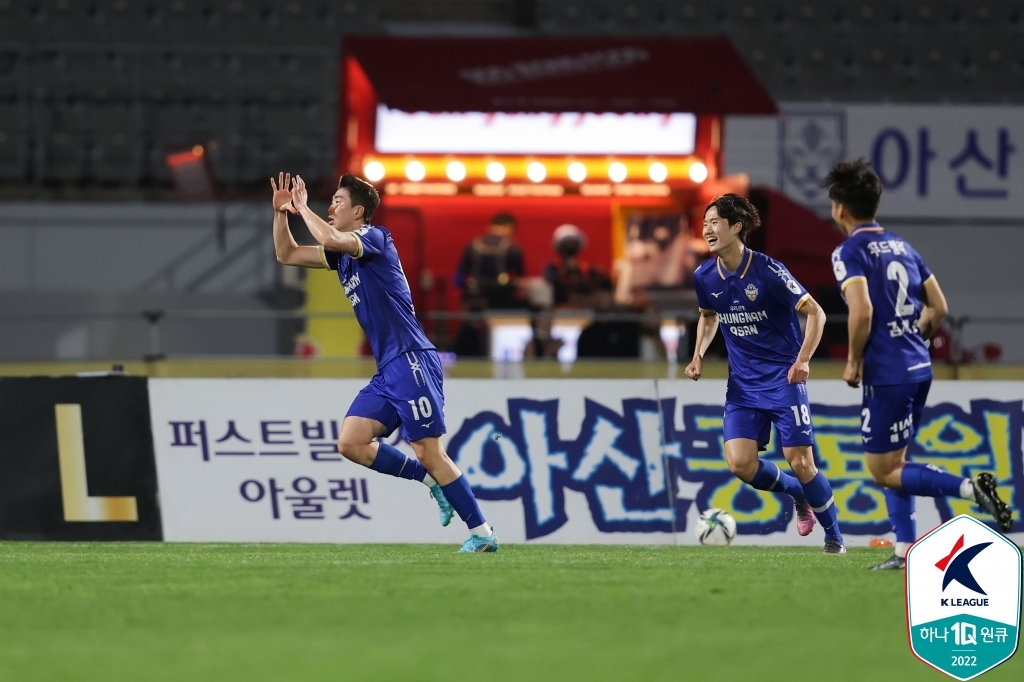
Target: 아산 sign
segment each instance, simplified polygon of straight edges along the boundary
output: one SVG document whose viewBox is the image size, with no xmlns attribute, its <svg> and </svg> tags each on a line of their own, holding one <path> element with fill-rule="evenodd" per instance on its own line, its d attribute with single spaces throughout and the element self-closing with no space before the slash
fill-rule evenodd
<svg viewBox="0 0 1024 682">
<path fill-rule="evenodd" d="M 940 526 L 913 545 L 907 556 L 907 588 L 908 622 L 911 648 L 916 656 L 929 665 L 959 680 L 970 680 L 1008 660 L 1017 650 L 1021 608 L 1021 553 L 1018 547 L 1002 535 L 970 516 L 961 515 Z"/>
</svg>

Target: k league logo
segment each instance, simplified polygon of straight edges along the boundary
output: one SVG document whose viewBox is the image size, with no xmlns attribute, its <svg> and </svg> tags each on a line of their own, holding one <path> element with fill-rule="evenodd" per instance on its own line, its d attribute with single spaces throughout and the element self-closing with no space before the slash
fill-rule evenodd
<svg viewBox="0 0 1024 682">
<path fill-rule="evenodd" d="M 1015 544 L 971 516 L 961 515 L 947 522 L 915 543 L 908 553 L 906 581 L 909 635 L 912 651 L 922 661 L 958 680 L 970 680 L 1008 660 L 1016 651 L 1019 634 L 1021 599 L 1021 551 Z"/>
</svg>

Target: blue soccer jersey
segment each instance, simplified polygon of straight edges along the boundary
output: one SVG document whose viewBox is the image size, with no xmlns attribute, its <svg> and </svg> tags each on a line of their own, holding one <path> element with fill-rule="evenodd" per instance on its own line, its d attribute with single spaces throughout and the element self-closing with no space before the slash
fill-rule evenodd
<svg viewBox="0 0 1024 682">
<path fill-rule="evenodd" d="M 321 249 L 325 268 L 337 271 L 343 289 L 353 308 L 357 319 L 367 336 L 379 369 L 404 352 L 435 348 L 426 337 L 415 315 L 409 286 L 390 232 L 380 226 L 366 226 L 352 233 L 361 241 L 362 253 L 357 257 Z"/>
<path fill-rule="evenodd" d="M 920 335 L 917 324 L 922 308 L 923 284 L 933 276 L 920 256 L 909 243 L 873 222 L 858 227 L 832 254 L 833 271 L 844 293 L 850 283 L 859 280 L 866 281 L 873 310 L 870 332 L 864 354 L 863 381 L 865 385 L 887 385 L 922 382 L 932 379 L 931 359 L 925 339 Z"/>
<path fill-rule="evenodd" d="M 702 263 L 695 273 L 695 287 L 700 310 L 717 312 L 728 353 L 729 369 L 728 400 L 736 404 L 760 407 L 759 393 L 771 389 L 788 386 L 788 371 L 795 362 L 803 340 L 797 310 L 811 297 L 782 264 L 761 253 L 745 249 L 741 264 L 735 273 L 729 273 L 718 258 Z"/>
</svg>

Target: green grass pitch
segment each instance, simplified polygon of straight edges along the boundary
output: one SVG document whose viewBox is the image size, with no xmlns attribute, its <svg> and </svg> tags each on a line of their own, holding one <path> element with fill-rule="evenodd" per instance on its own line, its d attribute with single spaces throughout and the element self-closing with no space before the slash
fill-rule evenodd
<svg viewBox="0 0 1024 682">
<path fill-rule="evenodd" d="M 454 547 L 397 545 L 281 545 L 49 543 L 0 543 L 0 680 L 218 680 L 586 680 L 780 680 L 948 680 L 911 656 L 905 628 L 903 573 L 870 573 L 865 567 L 885 557 L 882 551 L 855 550 L 843 557 L 823 556 L 815 548 L 687 547 L 505 546 L 497 555 L 456 555 Z M 1024 679 L 1024 656 L 1017 656 L 982 678 L 988 681 Z"/>
</svg>

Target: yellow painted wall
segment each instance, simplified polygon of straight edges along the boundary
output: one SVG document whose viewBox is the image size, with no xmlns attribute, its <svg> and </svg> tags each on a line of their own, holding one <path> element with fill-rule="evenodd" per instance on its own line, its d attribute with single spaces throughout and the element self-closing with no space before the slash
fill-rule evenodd
<svg viewBox="0 0 1024 682">
<path fill-rule="evenodd" d="M 328 270 L 308 270 L 305 282 L 306 298 L 305 311 L 311 313 L 336 313 L 339 317 L 308 317 L 306 337 L 317 345 L 320 351 L 319 357 L 332 358 L 357 357 L 363 337 L 363 333 L 354 315 L 352 308 L 341 287 L 336 272 Z"/>
</svg>

